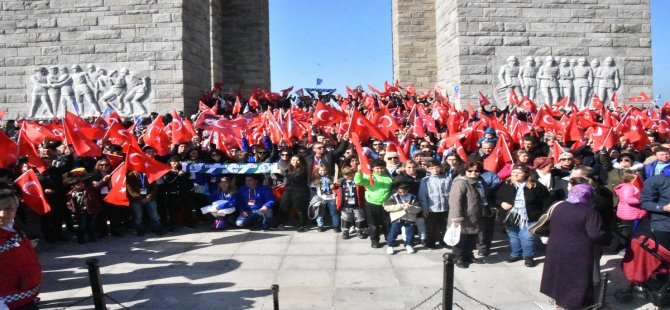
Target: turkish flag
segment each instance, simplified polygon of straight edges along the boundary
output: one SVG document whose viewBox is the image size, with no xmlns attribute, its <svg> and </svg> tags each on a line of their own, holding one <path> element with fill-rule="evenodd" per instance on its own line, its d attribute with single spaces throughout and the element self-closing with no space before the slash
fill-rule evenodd
<svg viewBox="0 0 670 310">
<path fill-rule="evenodd" d="M 359 136 L 355 131 L 350 134 L 351 143 L 354 144 L 356 150 L 360 161 L 360 166 L 361 168 L 359 172 L 365 174 L 369 176 L 370 185 L 374 185 L 374 179 L 372 175 L 372 168 L 369 159 L 365 154 L 362 147 Z"/>
<path fill-rule="evenodd" d="M 110 180 L 111 182 L 111 187 L 108 194 L 103 200 L 109 203 L 114 205 L 125 206 L 129 206 L 129 201 L 127 197 L 126 190 L 126 183 L 127 167 L 125 161 L 112 172 Z"/>
<path fill-rule="evenodd" d="M 19 154 L 18 149 L 18 145 L 5 134 L 4 131 L 0 130 L 0 148 L 2 151 L 2 156 L 0 156 L 0 167 L 9 167 L 13 166 L 16 162 Z"/>
<path fill-rule="evenodd" d="M 124 156 L 107 153 L 103 153 L 103 156 L 109 160 L 112 168 L 116 168 L 124 160 Z"/>
<path fill-rule="evenodd" d="M 491 103 L 487 97 L 480 91 L 479 90 L 478 97 L 480 106 L 484 107 L 491 104 Z"/>
<path fill-rule="evenodd" d="M 146 132 L 143 138 L 145 144 L 155 149 L 159 156 L 163 156 L 167 154 L 171 151 L 171 144 L 170 139 L 165 130 L 165 126 L 163 122 L 162 115 L 158 115 L 154 121 L 147 127 Z"/>
<path fill-rule="evenodd" d="M 34 171 L 29 169 L 13 182 L 19 187 L 23 201 L 26 205 L 38 214 L 43 215 L 51 211 L 51 207 L 46 200 L 42 187 Z"/>
<path fill-rule="evenodd" d="M 619 103 L 618 96 L 615 90 L 611 98 L 611 102 L 612 102 L 615 109 L 618 110 L 619 108 Z"/>
<path fill-rule="evenodd" d="M 235 115 L 239 114 L 242 110 L 242 107 L 239 96 L 237 96 L 236 99 L 235 103 L 233 107 L 232 114 Z"/>
<path fill-rule="evenodd" d="M 637 190 L 638 191 L 636 194 L 636 198 L 640 198 L 640 192 L 642 191 L 644 184 L 643 180 L 642 179 L 639 175 L 636 174 L 635 177 L 631 183 Z"/>
<path fill-rule="evenodd" d="M 492 172 L 497 173 L 502 165 L 508 162 L 513 162 L 512 158 L 511 153 L 508 147 L 507 142 L 503 136 L 499 138 L 496 146 L 491 153 L 484 159 L 483 163 L 484 169 Z"/>
<path fill-rule="evenodd" d="M 103 138 L 106 131 L 102 129 L 90 124 L 83 119 L 77 115 L 68 111 L 65 111 L 65 117 L 63 121 L 64 123 L 67 122 L 69 123 L 71 129 L 75 129 L 76 131 L 80 132 L 81 135 L 89 140 L 98 140 Z"/>
<path fill-rule="evenodd" d="M 528 112 L 529 112 L 533 113 L 537 111 L 537 105 L 531 100 L 528 97 L 524 96 L 519 104 L 519 108 L 520 108 Z"/>
<path fill-rule="evenodd" d="M 72 144 L 72 145 L 77 155 L 81 157 L 99 157 L 102 153 L 101 149 L 92 139 L 88 137 L 77 127 L 73 123 L 73 119 L 66 117 L 63 121 L 63 127 L 68 144 Z M 104 137 L 104 131 L 100 138 Z"/>
<path fill-rule="evenodd" d="M 21 130 L 18 141 L 18 154 L 22 156 L 27 156 L 28 160 L 28 164 L 33 167 L 37 168 L 40 173 L 44 171 L 45 167 L 43 162 L 40 156 L 35 147 L 29 140 L 23 130 Z"/>
<path fill-rule="evenodd" d="M 21 130 L 25 132 L 26 136 L 32 143 L 36 145 L 41 144 L 45 140 L 54 140 L 61 141 L 63 140 L 62 131 L 58 131 L 58 135 L 52 132 L 51 128 L 41 124 L 35 122 L 23 121 L 21 126 Z"/>
<path fill-rule="evenodd" d="M 340 121 L 344 120 L 346 118 L 346 114 L 334 108 L 327 105 L 320 101 L 318 101 L 313 112 L 312 123 L 317 126 L 328 126 Z"/>
<path fill-rule="evenodd" d="M 564 97 L 554 105 L 557 107 L 565 107 L 568 103 L 568 98 L 569 97 L 565 96 Z"/>
<path fill-rule="evenodd" d="M 258 108 L 260 105 L 254 94 L 252 94 L 248 101 L 249 106 L 254 109 Z"/>
<path fill-rule="evenodd" d="M 408 83 L 406 94 L 410 96 L 415 96 L 417 95 L 416 90 L 412 84 L 410 83 Z"/>
<path fill-rule="evenodd" d="M 116 144 L 121 146 L 125 146 L 132 139 L 134 139 L 134 136 L 130 130 L 125 128 L 118 123 L 114 122 L 108 129 L 106 133 L 104 138 L 109 140 L 112 144 Z"/>
<path fill-rule="evenodd" d="M 645 92 L 641 92 L 638 96 L 630 98 L 629 99 L 630 102 L 638 102 L 636 103 L 643 102 L 650 102 L 651 100 Z"/>
<path fill-rule="evenodd" d="M 545 109 L 540 109 L 536 116 L 535 115 L 534 127 L 538 127 L 547 128 L 558 131 L 562 131 L 562 128 L 559 121 L 553 118 L 550 114 L 545 111 Z"/>
<path fill-rule="evenodd" d="M 365 134 L 373 137 L 380 140 L 385 140 L 386 136 L 375 126 L 359 112 L 354 108 L 351 118 L 350 127 L 350 132 L 354 132 L 360 135 Z"/>
<path fill-rule="evenodd" d="M 279 144 L 282 140 L 283 137 L 282 132 L 282 127 L 277 121 L 274 115 L 273 115 L 268 108 L 264 114 L 265 124 L 268 133 L 271 140 L 274 144 Z"/>
<path fill-rule="evenodd" d="M 561 146 L 559 145 L 558 141 L 554 141 L 553 146 L 553 157 L 554 163 L 559 163 L 560 161 L 560 156 L 565 152 Z"/>
<path fill-rule="evenodd" d="M 282 95 L 280 96 L 283 98 L 289 97 L 288 96 L 292 90 L 293 90 L 294 86 L 292 86 L 286 89 L 281 90 Z"/>
<path fill-rule="evenodd" d="M 588 129 L 585 134 L 588 138 L 589 135 L 593 141 L 592 150 L 600 150 L 603 145 L 607 148 L 610 148 L 616 145 L 617 138 L 614 133 L 612 128 L 608 128 L 599 126 L 595 126 Z"/>
<path fill-rule="evenodd" d="M 125 163 L 128 170 L 145 173 L 148 177 L 149 182 L 152 183 L 163 175 L 171 170 L 171 167 L 152 158 L 144 153 L 136 142 L 132 141 L 128 146 Z"/>
<path fill-rule="evenodd" d="M 604 105 L 602 101 L 598 96 L 598 95 L 594 93 L 592 99 L 592 104 L 595 109 L 603 109 Z"/>
<path fill-rule="evenodd" d="M 519 104 L 519 99 L 514 89 L 511 89 L 510 92 L 509 96 L 509 100 L 510 104 L 517 105 Z"/>
<path fill-rule="evenodd" d="M 572 114 L 569 119 L 568 123 L 564 128 L 564 141 L 578 141 L 582 139 L 582 133 L 579 128 L 578 123 L 577 116 L 576 114 Z"/>
<path fill-rule="evenodd" d="M 199 102 L 199 111 L 205 111 L 210 109 L 210 107 L 201 100 Z"/>
<path fill-rule="evenodd" d="M 190 142 L 194 135 L 188 129 L 185 125 L 183 121 L 175 109 L 172 109 L 172 129 L 171 133 L 172 139 L 172 144 L 179 144 L 183 143 Z"/>
</svg>

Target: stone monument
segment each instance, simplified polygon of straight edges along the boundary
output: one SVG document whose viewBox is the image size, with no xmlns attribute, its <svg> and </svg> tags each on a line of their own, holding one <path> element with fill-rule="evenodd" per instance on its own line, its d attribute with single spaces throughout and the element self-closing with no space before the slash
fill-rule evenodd
<svg viewBox="0 0 670 310">
<path fill-rule="evenodd" d="M 9 113 L 4 117 L 10 119 L 27 117 L 50 118 L 55 114 L 60 116 L 66 109 L 88 115 L 98 114 L 109 107 L 127 115 L 155 112 L 165 113 L 175 108 L 189 114 L 197 111 L 199 98 L 217 82 L 222 82 L 224 89 L 241 90 L 247 94 L 255 87 L 270 88 L 268 0 L 205 0 L 201 1 L 173 0 L 38 0 L 32 1 L 2 0 L 0 4 L 0 32 L 3 39 L 0 43 L 0 109 Z"/>
<path fill-rule="evenodd" d="M 652 75 L 650 17 L 650 0 L 628 0 L 624 1 L 600 0 L 545 1 L 527 0 L 503 1 L 479 0 L 393 0 L 393 22 L 394 78 L 402 82 L 413 82 L 418 91 L 432 89 L 436 83 L 443 89 L 453 89 L 454 84 L 460 85 L 460 98 L 476 100 L 479 89 L 491 98 L 500 84 L 500 68 L 506 64 L 509 57 L 514 55 L 525 62 L 519 67 L 521 92 L 530 97 L 535 93 L 539 94 L 537 101 L 545 102 L 542 81 L 553 102 L 555 97 L 562 98 L 569 88 L 568 68 L 564 65 L 555 65 L 566 58 L 574 74 L 572 96 L 584 106 L 594 93 L 609 97 L 615 88 L 619 98 L 634 97 L 642 91 L 652 93 Z M 554 96 L 554 83 L 542 78 L 541 69 L 558 72 L 557 89 L 558 95 Z M 546 64 L 546 57 L 551 55 L 555 63 L 550 66 Z M 581 58 L 593 60 L 579 64 Z M 613 65 L 604 63 L 610 57 Z M 534 74 L 539 79 L 532 83 Z"/>
</svg>

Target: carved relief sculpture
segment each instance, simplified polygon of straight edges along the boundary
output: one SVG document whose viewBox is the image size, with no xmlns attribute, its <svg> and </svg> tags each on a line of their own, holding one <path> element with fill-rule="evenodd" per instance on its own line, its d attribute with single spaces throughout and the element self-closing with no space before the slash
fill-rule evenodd
<svg viewBox="0 0 670 310">
<path fill-rule="evenodd" d="M 577 108 L 582 109 L 588 107 L 589 96 L 590 90 L 593 84 L 593 72 L 591 67 L 587 63 L 586 57 L 579 57 L 577 65 L 573 69 L 574 76 L 575 102 Z"/>
<path fill-rule="evenodd" d="M 533 58 L 529 56 L 525 60 L 525 64 L 519 71 L 519 78 L 521 85 L 522 90 L 521 95 L 525 96 L 534 101 L 536 96 L 537 86 L 537 69 L 535 66 L 535 62 Z"/>
<path fill-rule="evenodd" d="M 594 58 L 591 62 L 590 64 L 593 71 L 594 79 L 592 86 L 592 87 L 589 98 L 590 98 L 595 94 L 599 94 L 599 87 L 601 78 L 597 75 L 598 70 L 600 66 L 600 61 L 596 58 Z"/>
<path fill-rule="evenodd" d="M 603 66 L 598 68 L 598 73 L 597 71 L 596 76 L 600 78 L 600 83 L 598 86 L 598 95 L 601 100 L 606 103 L 609 102 L 610 98 L 614 92 L 620 87 L 620 82 L 619 69 L 615 66 L 614 61 L 611 57 L 607 57 L 603 62 Z"/>
<path fill-rule="evenodd" d="M 558 85 L 559 68 L 555 64 L 554 58 L 551 56 L 547 56 L 543 65 L 539 68 L 537 76 L 540 81 L 539 87 L 543 95 L 545 100 L 545 104 L 554 104 L 558 102 L 559 94 L 559 83 Z"/>
<path fill-rule="evenodd" d="M 33 84 L 32 99 L 31 105 L 29 113 L 29 118 L 34 118 L 40 106 L 44 105 L 52 116 L 54 115 L 53 108 L 49 99 L 48 94 L 48 90 L 49 86 L 47 78 L 47 69 L 43 67 L 35 69 L 35 73 L 31 77 L 31 83 Z"/>
<path fill-rule="evenodd" d="M 32 103 L 28 114 L 28 118 L 46 118 L 56 116 L 63 116 L 66 109 L 86 116 L 91 115 L 99 115 L 108 108 L 116 111 L 121 115 L 144 115 L 149 114 L 144 104 L 151 92 L 150 78 L 144 75 L 132 73 L 127 69 L 114 70 L 108 75 L 106 69 L 98 68 L 92 64 L 87 65 L 85 72 L 80 66 L 75 64 L 71 67 L 72 73 L 64 66 L 59 68 L 54 66 L 47 69 L 43 67 L 37 68 L 31 78 L 32 90 Z M 75 103 L 79 110 L 75 109 Z"/>
<path fill-rule="evenodd" d="M 570 66 L 567 58 L 562 58 L 560 62 L 559 69 L 559 86 L 560 98 L 562 99 L 567 97 L 569 102 L 573 102 L 573 89 L 574 73 L 572 67 Z"/>
</svg>

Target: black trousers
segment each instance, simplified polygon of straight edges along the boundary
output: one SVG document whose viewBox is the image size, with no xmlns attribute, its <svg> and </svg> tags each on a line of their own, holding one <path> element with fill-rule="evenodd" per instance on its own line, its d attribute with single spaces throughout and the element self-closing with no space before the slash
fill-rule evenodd
<svg viewBox="0 0 670 310">
<path fill-rule="evenodd" d="M 307 188 L 287 187 L 282 196 L 280 203 L 280 208 L 283 212 L 287 212 L 290 209 L 295 209 L 298 216 L 299 226 L 306 226 L 307 221 L 306 218 L 306 213 L 310 200 L 310 190 Z"/>
<path fill-rule="evenodd" d="M 426 226 L 426 234 L 425 245 L 429 247 L 435 246 L 435 242 L 442 242 L 443 237 L 446 230 L 446 225 L 448 214 L 448 212 L 429 212 L 425 220 Z"/>
<path fill-rule="evenodd" d="M 380 235 L 383 234 L 387 237 L 390 227 L 391 223 L 389 215 L 384 209 L 382 205 L 373 204 L 366 201 L 365 205 L 366 219 L 368 223 L 369 230 L 369 234 L 372 242 L 379 241 L 380 239 Z"/>
<path fill-rule="evenodd" d="M 461 260 L 467 262 L 471 262 L 472 258 L 474 258 L 473 250 L 475 249 L 477 240 L 477 234 L 461 234 L 459 243 L 452 247 L 452 251 L 455 260 Z"/>
<path fill-rule="evenodd" d="M 496 220 L 495 216 L 490 217 L 483 217 L 479 218 L 480 226 L 480 231 L 478 237 L 477 248 L 480 250 L 490 250 L 495 228 Z"/>
</svg>

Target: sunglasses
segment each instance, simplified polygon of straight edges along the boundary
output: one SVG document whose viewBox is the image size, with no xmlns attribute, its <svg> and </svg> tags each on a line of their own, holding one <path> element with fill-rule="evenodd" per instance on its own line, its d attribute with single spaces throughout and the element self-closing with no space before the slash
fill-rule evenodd
<svg viewBox="0 0 670 310">
<path fill-rule="evenodd" d="M 625 162 L 631 162 L 631 160 L 629 159 L 623 159 L 620 161 Z"/>
<path fill-rule="evenodd" d="M 399 157 L 388 157 L 389 160 L 394 160 L 399 159 Z"/>
<path fill-rule="evenodd" d="M 375 143 L 377 144 L 373 144 L 373 146 L 380 146 L 383 144 L 379 144 Z"/>
<path fill-rule="evenodd" d="M 289 156 L 289 154 L 281 154 L 281 156 Z"/>
<path fill-rule="evenodd" d="M 468 173 L 479 173 L 479 170 L 467 170 Z"/>
<path fill-rule="evenodd" d="M 560 159 L 560 161 L 571 161 L 574 159 L 570 158 L 564 158 Z"/>
<path fill-rule="evenodd" d="M 270 153 L 266 152 L 257 152 L 257 154 L 262 154 L 266 155 Z"/>
<path fill-rule="evenodd" d="M 324 149 L 324 147 L 316 147 L 313 149 Z"/>
</svg>

